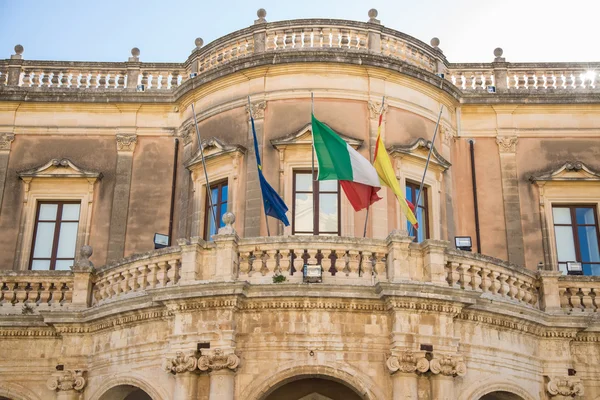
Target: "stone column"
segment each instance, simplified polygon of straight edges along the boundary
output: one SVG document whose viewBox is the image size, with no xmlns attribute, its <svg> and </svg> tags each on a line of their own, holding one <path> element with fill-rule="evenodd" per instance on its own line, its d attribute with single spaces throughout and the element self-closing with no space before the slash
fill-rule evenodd
<svg viewBox="0 0 600 400">
<path fill-rule="evenodd" d="M 445 267 L 446 265 L 445 250 L 448 246 L 450 242 L 435 240 L 427 240 L 422 243 L 424 260 L 423 265 L 424 270 L 423 272 L 424 280 L 433 283 L 434 285 L 447 286 L 448 284 L 446 280 L 446 271 Z"/>
<path fill-rule="evenodd" d="M 558 282 L 558 278 L 563 274 L 559 271 L 537 271 L 538 277 L 541 281 L 541 308 L 546 312 L 552 312 L 561 310 L 560 296 Z"/>
<path fill-rule="evenodd" d="M 233 371 L 226 369 L 213 371 L 209 373 L 210 379 L 209 400 L 234 400 L 234 381 L 235 375 Z"/>
<path fill-rule="evenodd" d="M 388 250 L 387 263 L 388 278 L 390 282 L 408 281 L 412 279 L 410 267 L 408 258 L 409 254 L 409 247 L 412 242 L 411 237 L 408 237 L 405 231 L 397 231 L 395 230 L 386 238 Z"/>
<path fill-rule="evenodd" d="M 198 280 L 202 280 L 204 276 L 201 263 L 201 254 L 200 237 L 193 237 L 189 240 L 185 239 L 178 239 L 178 244 L 181 248 L 181 254 L 182 256 L 180 272 L 180 280 L 179 282 L 181 285 L 193 283 Z"/>
<path fill-rule="evenodd" d="M 261 235 L 261 229 L 264 219 L 264 213 L 261 195 L 260 185 L 257 171 L 252 129 L 249 121 L 248 126 L 249 131 L 246 162 L 246 198 L 244 220 L 244 237 L 256 237 Z M 266 101 L 252 103 L 251 107 L 256 133 L 259 150 L 264 157 L 263 145 L 264 125 L 264 118 L 266 106 Z M 246 106 L 247 113 L 250 109 Z"/>
<path fill-rule="evenodd" d="M 2 211 L 2 204 L 5 185 L 8 168 L 9 156 L 11 148 L 11 144 L 14 140 L 14 134 L 5 133 L 0 135 L 0 215 Z"/>
<path fill-rule="evenodd" d="M 209 350 L 200 357 L 198 361 L 198 368 L 202 371 L 208 371 L 210 378 L 209 400 L 234 400 L 235 372 L 240 362 L 239 357 L 232 352 L 226 355 L 220 348 L 213 351 Z"/>
<path fill-rule="evenodd" d="M 369 19 L 368 23 L 370 24 L 367 41 L 368 51 L 377 54 L 381 53 L 381 22 L 377 18 L 379 12 L 375 9 L 370 9 L 368 13 Z"/>
<path fill-rule="evenodd" d="M 385 238 L 389 232 L 388 227 L 388 201 L 387 197 L 388 189 L 382 188 L 378 194 L 382 199 L 374 203 L 371 207 L 370 217 L 371 235 L 374 238 Z M 382 103 L 381 99 L 378 101 L 369 101 L 368 105 L 370 117 L 369 124 L 369 151 L 370 161 L 372 162 L 375 154 L 375 150 L 378 133 L 379 121 L 380 114 L 383 113 L 382 130 L 382 138 L 385 142 L 385 116 L 388 108 L 388 104 L 384 102 L 382 110 Z"/>
<path fill-rule="evenodd" d="M 86 385 L 86 381 L 83 375 L 86 372 L 82 370 L 66 370 L 53 375 L 54 376 L 47 381 L 47 388 L 56 393 L 56 400 L 78 400 Z"/>
<path fill-rule="evenodd" d="M 117 157 L 116 178 L 113 196 L 110 221 L 107 263 L 124 257 L 124 252 L 127 222 L 131 182 L 133 159 L 133 155 L 137 141 L 137 135 L 133 134 L 125 135 L 117 134 L 116 138 L 117 144 Z"/>
<path fill-rule="evenodd" d="M 418 386 L 417 373 L 425 373 L 429 368 L 429 361 L 424 357 L 424 353 L 418 353 L 410 351 L 404 351 L 388 358 L 386 365 L 389 371 L 392 375 L 393 387 L 393 400 L 418 400 Z"/>
<path fill-rule="evenodd" d="M 72 268 L 74 276 L 73 290 L 72 305 L 84 308 L 90 307 L 92 303 L 92 281 L 95 271 L 93 264 L 88 258 L 93 254 L 93 250 L 91 246 L 83 245 L 80 250 L 80 257 Z"/>
<path fill-rule="evenodd" d="M 258 19 L 254 21 L 254 25 L 259 25 L 264 29 L 255 30 L 253 34 L 254 49 L 254 53 L 263 53 L 266 49 L 266 25 L 263 25 L 267 22 L 265 18 L 267 14 L 266 9 L 260 8 L 262 9 L 257 10 L 257 15 Z"/>
<path fill-rule="evenodd" d="M 127 89 L 136 89 L 138 83 L 141 66 L 141 64 L 139 60 L 140 50 L 134 47 L 131 51 L 131 56 L 126 64 L 127 72 Z"/>
<path fill-rule="evenodd" d="M 503 56 L 503 48 L 496 48 L 494 51 L 495 60 L 492 64 L 494 71 L 496 90 L 498 92 L 506 92 L 508 88 L 507 81 L 507 74 L 508 64 Z"/>
<path fill-rule="evenodd" d="M 454 391 L 454 377 L 462 377 L 466 375 L 466 366 L 462 357 L 457 355 L 435 355 L 433 359 L 429 362 L 429 367 L 432 374 L 431 379 L 431 394 L 432 399 L 441 400 L 452 400 L 456 398 Z"/>
<path fill-rule="evenodd" d="M 218 234 L 213 236 L 213 240 L 216 245 L 216 250 L 215 269 L 212 274 L 204 279 L 212 279 L 216 281 L 231 281 L 236 278 L 238 258 L 238 243 L 239 239 L 233 227 L 235 220 L 235 214 L 228 212 L 223 215 L 223 222 L 227 225 L 219 229 Z"/>
<path fill-rule="evenodd" d="M 198 376 L 195 372 L 197 368 L 198 362 L 194 354 L 186 355 L 182 352 L 177 352 L 175 357 L 166 359 L 165 370 L 175 375 L 176 379 L 173 394 L 173 399 L 188 400 L 197 400 L 198 382 Z"/>
<path fill-rule="evenodd" d="M 508 260 L 512 263 L 525 267 L 525 261 L 523 237 L 523 232 L 521 222 L 520 197 L 519 192 L 516 159 L 516 149 L 518 137 L 514 136 L 499 136 L 495 139 L 499 147 L 504 211 L 507 238 Z"/>
</svg>

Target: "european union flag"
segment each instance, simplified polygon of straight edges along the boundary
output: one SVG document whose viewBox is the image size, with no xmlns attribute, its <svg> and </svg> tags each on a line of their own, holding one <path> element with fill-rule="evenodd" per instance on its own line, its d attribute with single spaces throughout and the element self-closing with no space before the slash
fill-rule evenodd
<svg viewBox="0 0 600 400">
<path fill-rule="evenodd" d="M 289 226 L 289 222 L 286 214 L 288 208 L 277 192 L 273 189 L 263 176 L 262 165 L 259 152 L 253 117 L 251 116 L 251 122 L 254 142 L 254 146 L 257 164 L 258 172 L 262 195 L 263 202 L 266 215 L 281 220 L 285 226 Z"/>
</svg>

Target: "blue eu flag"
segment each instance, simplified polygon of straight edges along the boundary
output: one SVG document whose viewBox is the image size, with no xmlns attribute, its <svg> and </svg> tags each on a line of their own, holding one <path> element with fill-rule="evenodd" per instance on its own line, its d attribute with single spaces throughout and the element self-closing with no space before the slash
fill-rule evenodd
<svg viewBox="0 0 600 400">
<path fill-rule="evenodd" d="M 263 202 L 266 215 L 281 220 L 285 226 L 289 226 L 289 222 L 286 214 L 288 208 L 277 192 L 273 189 L 263 176 L 262 165 L 259 152 L 253 117 L 251 115 L 251 121 L 255 152 Z"/>
</svg>

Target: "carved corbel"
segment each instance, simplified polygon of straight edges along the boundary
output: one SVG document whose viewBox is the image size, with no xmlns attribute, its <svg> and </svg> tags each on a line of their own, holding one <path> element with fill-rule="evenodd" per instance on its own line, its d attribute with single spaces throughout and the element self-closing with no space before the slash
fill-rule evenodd
<svg viewBox="0 0 600 400">
<path fill-rule="evenodd" d="M 6 133 L 2 134 L 0 134 L 0 151 L 10 151 L 11 147 L 11 143 L 13 142 L 15 137 L 14 134 Z"/>
<path fill-rule="evenodd" d="M 198 362 L 196 358 L 193 354 L 187 355 L 179 351 L 174 358 L 168 358 L 165 363 L 164 367 L 165 371 L 175 374 L 186 372 L 192 372 L 197 368 Z"/>
<path fill-rule="evenodd" d="M 552 377 L 547 384 L 546 388 L 550 396 L 557 396 L 557 395 L 569 397 L 582 396 L 584 395 L 584 387 L 580 380 L 580 379 L 572 377 Z"/>
<path fill-rule="evenodd" d="M 137 141 L 137 135 L 133 134 L 116 134 L 117 151 L 122 152 L 134 152 Z"/>
<path fill-rule="evenodd" d="M 266 107 L 266 102 L 264 101 L 260 101 L 258 102 L 252 103 L 249 107 L 247 104 L 245 108 L 247 113 L 249 113 L 251 109 L 252 116 L 254 120 L 264 119 Z"/>
<path fill-rule="evenodd" d="M 81 370 L 66 370 L 54 376 L 47 381 L 47 386 L 49 390 L 56 391 L 66 391 L 71 390 L 78 391 L 82 391 L 86 385 L 86 381 L 83 375 L 87 371 Z"/>
<path fill-rule="evenodd" d="M 239 357 L 235 353 L 226 354 L 220 349 L 215 349 L 212 353 L 205 355 L 203 354 L 198 360 L 198 368 L 202 371 L 216 371 L 225 369 L 229 369 L 235 371 L 239 365 L 240 361 Z"/>
<path fill-rule="evenodd" d="M 388 105 L 387 101 L 383 106 L 383 110 L 382 107 L 382 102 L 380 101 L 369 101 L 368 103 L 368 107 L 371 120 L 372 119 L 378 119 L 380 114 L 381 114 L 385 115 L 388 109 Z"/>
<path fill-rule="evenodd" d="M 421 354 L 415 353 L 411 351 L 407 351 L 395 356 L 390 356 L 386 362 L 386 365 L 391 374 L 397 372 L 410 373 L 414 372 L 423 373 L 427 372 L 430 366 L 429 361 Z"/>
<path fill-rule="evenodd" d="M 500 153 L 516 153 L 516 148 L 518 140 L 518 137 L 514 136 L 497 136 L 496 139 L 496 143 L 498 144 Z"/>
</svg>

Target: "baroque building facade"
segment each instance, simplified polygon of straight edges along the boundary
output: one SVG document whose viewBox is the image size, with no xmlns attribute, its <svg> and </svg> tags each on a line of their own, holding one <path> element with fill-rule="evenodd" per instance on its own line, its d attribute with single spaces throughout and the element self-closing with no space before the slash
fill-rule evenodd
<svg viewBox="0 0 600 400">
<path fill-rule="evenodd" d="M 145 63 L 135 47 L 127 63 L 35 61 L 25 59 L 20 45 L 10 59 L 0 61 L 0 262 L 0 399 L 179 400 L 373 399 L 484 400 L 600 399 L 600 362 L 598 206 L 600 202 L 600 83 L 598 63 L 509 63 L 498 48 L 491 63 L 464 64 L 448 62 L 436 37 L 428 44 L 382 25 L 372 9 L 367 22 L 318 19 L 268 22 L 263 9 L 253 25 L 204 45 L 201 38 L 184 63 Z M 382 112 L 382 133 L 402 189 L 417 206 L 420 229 L 408 233 L 405 216 L 391 192 L 384 188 L 369 211 L 354 212 L 336 182 L 312 180 L 310 110 L 366 158 L 372 158 Z M 289 206 L 290 227 L 264 217 L 249 116 L 252 112 L 266 178 Z M 303 266 L 321 265 L 321 282 L 304 283 Z M 455 249 L 455 237 L 472 237 L 472 252 Z M 421 193 L 419 186 L 431 146 L 431 157 Z M 583 275 L 565 274 L 580 268 Z M 202 140 L 196 136 L 195 117 Z"/>
</svg>

